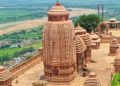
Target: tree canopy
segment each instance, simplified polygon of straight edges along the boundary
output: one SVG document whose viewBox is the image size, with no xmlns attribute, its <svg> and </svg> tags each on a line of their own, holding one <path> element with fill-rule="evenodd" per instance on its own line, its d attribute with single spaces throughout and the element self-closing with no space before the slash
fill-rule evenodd
<svg viewBox="0 0 120 86">
<path fill-rule="evenodd" d="M 86 32 L 90 32 L 89 33 L 96 30 L 96 29 L 98 25 L 101 21 L 101 17 L 100 19 L 97 15 L 93 14 L 89 14 L 91 15 L 85 15 L 79 16 L 79 18 L 74 22 L 76 27 L 79 23 L 81 26 L 82 27 L 88 31 Z"/>
</svg>

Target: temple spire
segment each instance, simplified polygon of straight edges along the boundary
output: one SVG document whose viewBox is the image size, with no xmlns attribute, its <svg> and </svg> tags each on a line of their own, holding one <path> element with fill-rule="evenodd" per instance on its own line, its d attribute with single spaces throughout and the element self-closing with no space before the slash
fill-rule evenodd
<svg viewBox="0 0 120 86">
<path fill-rule="evenodd" d="M 56 6 L 60 6 L 62 4 L 58 1 L 60 0 L 57 0 Z"/>
</svg>

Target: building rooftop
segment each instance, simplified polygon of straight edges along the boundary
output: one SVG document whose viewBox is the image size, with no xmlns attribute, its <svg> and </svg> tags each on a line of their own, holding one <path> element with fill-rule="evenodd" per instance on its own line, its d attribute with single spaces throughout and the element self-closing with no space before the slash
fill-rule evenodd
<svg viewBox="0 0 120 86">
<path fill-rule="evenodd" d="M 48 12 L 49 15 L 60 15 L 63 14 L 61 15 L 67 14 L 68 16 L 69 13 L 61 3 L 57 2 Z"/>
<path fill-rule="evenodd" d="M 116 21 L 118 19 L 114 18 L 110 18 L 109 21 Z"/>
<path fill-rule="evenodd" d="M 86 46 L 88 46 L 92 45 L 92 40 L 90 36 L 91 35 L 87 33 L 85 29 L 83 29 L 79 24 L 75 29 L 75 34 L 79 34 L 84 41 Z"/>
<path fill-rule="evenodd" d="M 0 81 L 5 81 L 11 79 L 13 77 L 11 73 L 10 74 L 9 70 L 6 69 L 2 66 L 0 66 Z"/>
<path fill-rule="evenodd" d="M 76 41 L 76 53 L 81 53 L 85 51 L 86 50 L 86 46 L 82 38 L 78 35 L 75 37 Z"/>
</svg>

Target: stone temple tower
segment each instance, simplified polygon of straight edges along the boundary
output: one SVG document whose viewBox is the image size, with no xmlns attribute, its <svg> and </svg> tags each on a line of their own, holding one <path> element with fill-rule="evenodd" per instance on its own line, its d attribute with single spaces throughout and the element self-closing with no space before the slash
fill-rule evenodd
<svg viewBox="0 0 120 86">
<path fill-rule="evenodd" d="M 43 59 L 44 63 L 44 67 L 45 77 L 48 82 L 63 83 L 67 83 L 71 81 L 75 78 L 76 72 L 76 58 L 75 41 L 75 35 L 74 26 L 71 20 L 69 20 L 69 12 L 60 4 L 62 3 L 57 2 L 48 12 L 48 20 L 45 24 L 44 26 L 43 37 L 43 54 L 44 58 Z"/>
<path fill-rule="evenodd" d="M 76 56 L 77 70 L 78 75 L 82 69 L 85 65 L 85 61 L 86 63 L 85 59 L 86 60 L 85 58 L 85 54 L 86 46 L 84 42 L 84 41 L 79 34 L 80 34 L 79 28 L 77 28 L 75 29 L 75 33 L 76 47 Z"/>
<path fill-rule="evenodd" d="M 92 50 L 91 46 L 92 44 L 92 40 L 90 36 L 86 31 L 87 30 L 83 29 L 78 23 L 78 25 L 75 29 L 75 31 L 80 32 L 76 35 L 79 35 L 83 40 L 86 46 L 85 55 L 86 64 L 88 62 L 89 62 L 92 56 L 91 55 Z"/>
</svg>

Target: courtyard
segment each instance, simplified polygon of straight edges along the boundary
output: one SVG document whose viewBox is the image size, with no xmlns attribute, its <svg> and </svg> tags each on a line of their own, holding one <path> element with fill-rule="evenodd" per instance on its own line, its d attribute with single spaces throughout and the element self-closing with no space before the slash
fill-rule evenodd
<svg viewBox="0 0 120 86">
<path fill-rule="evenodd" d="M 109 44 L 107 43 L 102 43 L 100 49 L 94 50 L 93 48 L 92 53 L 92 59 L 94 62 L 95 63 L 90 63 L 87 65 L 89 69 L 96 72 L 98 77 L 100 80 L 102 86 L 108 86 L 110 84 L 111 78 L 111 74 L 113 71 L 114 70 L 113 65 L 114 60 L 115 56 L 108 56 L 109 50 Z M 32 83 L 39 80 L 40 78 L 40 76 L 44 75 L 44 69 L 43 64 L 41 61 L 40 63 L 27 71 L 23 74 L 16 78 L 13 82 L 13 86 L 32 86 Z M 87 78 L 82 77 L 79 75 L 77 75 L 77 78 L 69 85 L 67 86 L 83 86 L 84 80 Z M 17 79 L 18 83 L 15 83 Z M 52 86 L 54 86 L 53 84 Z"/>
</svg>

